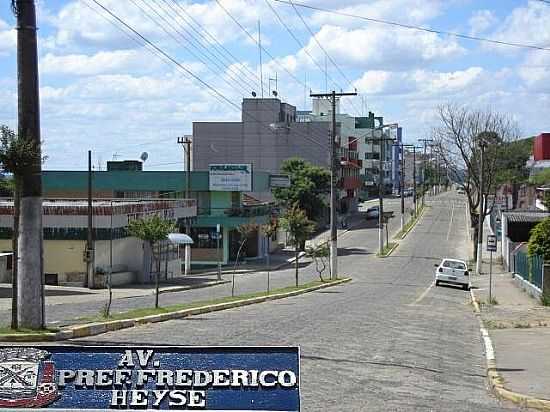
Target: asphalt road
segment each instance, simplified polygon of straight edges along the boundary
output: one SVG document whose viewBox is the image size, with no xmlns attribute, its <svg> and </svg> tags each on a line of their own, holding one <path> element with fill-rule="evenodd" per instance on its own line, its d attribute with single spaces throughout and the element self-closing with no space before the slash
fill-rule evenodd
<svg viewBox="0 0 550 412">
<path fill-rule="evenodd" d="M 71 296 L 70 303 L 63 303 L 63 299 L 48 295 L 46 299 L 46 315 L 47 323 L 51 326 L 63 326 L 76 323 L 82 323 L 81 318 L 97 316 L 103 309 L 107 300 L 107 290 L 103 299 L 96 294 L 81 294 L 77 296 Z M 346 256 L 361 254 L 366 255 L 376 253 L 378 245 L 377 221 L 375 220 L 363 221 L 358 225 L 353 227 L 346 233 L 341 234 L 340 240 L 339 255 Z M 232 284 L 227 284 L 180 292 L 161 294 L 160 299 L 161 306 L 198 301 L 231 296 Z M 267 290 L 267 272 L 260 272 L 241 274 L 235 275 L 235 295 Z M 113 313 L 154 306 L 154 294 L 147 296 L 131 297 L 114 300 L 112 306 Z M 270 279 L 271 289 L 292 286 L 296 283 L 293 267 L 288 266 L 279 270 L 271 272 Z M 390 220 L 389 231 L 390 235 L 397 232 L 400 227 L 400 199 L 385 199 L 385 210 L 394 211 L 396 217 Z M 300 282 L 304 283 L 318 279 L 318 275 L 313 264 L 304 259 L 300 272 Z M 0 310 L 0 324 L 9 325 L 11 317 L 11 310 Z M 357 243 L 346 241 L 347 236 L 354 236 L 354 232 L 361 232 L 362 241 L 360 245 L 353 246 Z M 0 296 L 2 307 L 7 308 L 11 307 L 11 298 Z M 361 210 L 365 210 L 375 203 L 367 202 L 361 206 Z M 340 272 L 342 276 L 347 275 L 344 266 Z M 407 198 L 406 207 L 410 206 L 411 198 Z M 224 275 L 224 279 L 231 279 L 232 275 Z M 328 276 L 328 268 L 324 275 Z M 215 280 L 215 275 L 210 277 Z"/>
<path fill-rule="evenodd" d="M 211 345 L 300 345 L 302 354 L 301 377 L 302 411 L 495 411 L 516 409 L 495 399 L 486 388 L 485 363 L 479 331 L 479 325 L 470 306 L 468 293 L 455 287 L 432 287 L 434 264 L 446 256 L 467 259 L 465 202 L 463 198 L 450 192 L 433 200 L 420 223 L 401 244 L 391 257 L 384 259 L 376 258 L 372 253 L 377 241 L 375 229 L 350 230 L 340 241 L 342 249 L 351 253 L 341 253 L 340 263 L 343 272 L 353 277 L 353 283 L 293 298 L 114 332 L 77 341 L 81 343 Z"/>
</svg>

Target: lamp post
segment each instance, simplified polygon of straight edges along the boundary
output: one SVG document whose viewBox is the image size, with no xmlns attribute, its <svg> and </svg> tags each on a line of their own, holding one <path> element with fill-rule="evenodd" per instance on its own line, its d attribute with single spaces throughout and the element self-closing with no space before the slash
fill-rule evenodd
<svg viewBox="0 0 550 412">
<path fill-rule="evenodd" d="M 480 151 L 480 175 L 479 194 L 480 198 L 479 205 L 480 209 L 478 221 L 478 231 L 477 248 L 476 271 L 477 274 L 480 275 L 482 270 L 482 255 L 483 251 L 482 247 L 483 241 L 483 225 L 485 212 L 484 191 L 484 153 L 487 143 L 483 138 L 483 136 L 478 136 Z"/>
<path fill-rule="evenodd" d="M 398 127 L 397 122 L 392 124 L 382 125 L 372 130 L 372 138 L 367 140 L 374 141 L 379 141 L 380 147 L 379 172 L 379 226 L 378 230 L 379 236 L 379 254 L 382 255 L 384 247 L 384 217 L 383 206 L 384 184 L 384 167 L 383 167 L 385 160 L 385 142 L 395 140 L 388 137 L 384 137 L 384 129 L 393 129 Z"/>
</svg>

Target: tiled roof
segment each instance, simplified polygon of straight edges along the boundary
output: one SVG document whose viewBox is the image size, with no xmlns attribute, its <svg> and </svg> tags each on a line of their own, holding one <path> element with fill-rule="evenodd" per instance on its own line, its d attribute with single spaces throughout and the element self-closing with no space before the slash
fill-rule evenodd
<svg viewBox="0 0 550 412">
<path fill-rule="evenodd" d="M 524 211 L 517 210 L 512 212 L 505 212 L 503 213 L 507 218 L 509 222 L 537 222 L 541 221 L 546 218 L 550 217 L 550 212 L 532 210 Z"/>
</svg>

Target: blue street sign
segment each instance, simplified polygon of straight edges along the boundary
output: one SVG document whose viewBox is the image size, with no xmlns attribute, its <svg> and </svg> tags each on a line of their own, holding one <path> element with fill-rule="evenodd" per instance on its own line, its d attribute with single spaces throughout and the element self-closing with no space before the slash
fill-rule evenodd
<svg viewBox="0 0 550 412">
<path fill-rule="evenodd" d="M 300 411 L 299 381 L 299 348 L 291 347 L 167 347 L 152 346 L 136 347 L 61 346 L 19 347 L 0 347 L 0 408 L 57 408 L 66 410 L 149 409 L 165 410 L 190 409 L 196 410 L 283 411 Z"/>
</svg>

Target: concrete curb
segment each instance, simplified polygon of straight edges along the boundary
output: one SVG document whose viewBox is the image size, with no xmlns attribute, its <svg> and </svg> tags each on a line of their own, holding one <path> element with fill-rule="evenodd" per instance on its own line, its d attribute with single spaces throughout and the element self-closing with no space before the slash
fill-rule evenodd
<svg viewBox="0 0 550 412">
<path fill-rule="evenodd" d="M 426 208 L 426 206 L 425 206 L 423 207 L 422 207 L 418 216 L 417 217 L 415 222 L 405 231 L 400 238 L 402 240 L 407 236 L 412 229 L 414 229 L 419 222 L 423 215 Z"/>
<path fill-rule="evenodd" d="M 92 336 L 104 333 L 146 324 L 153 323 L 182 318 L 193 315 L 201 314 L 239 307 L 259 303 L 291 297 L 326 288 L 343 284 L 351 281 L 351 278 L 343 278 L 335 281 L 295 291 L 228 302 L 204 306 L 188 309 L 130 319 L 109 321 L 92 323 L 70 327 L 55 333 L 33 334 L 15 334 L 0 336 L 0 342 L 33 342 L 58 341 Z"/>
<path fill-rule="evenodd" d="M 395 242 L 393 247 L 385 254 L 384 255 L 380 255 L 376 254 L 376 257 L 381 258 L 385 258 L 390 256 L 393 252 L 399 245 L 399 242 Z"/>
<path fill-rule="evenodd" d="M 475 314 L 480 325 L 480 330 L 484 343 L 487 366 L 487 376 L 492 390 L 497 397 L 507 400 L 524 407 L 534 408 L 539 410 L 550 411 L 550 400 L 541 399 L 511 391 L 505 388 L 503 383 L 503 379 L 498 373 L 493 345 L 487 329 L 484 327 L 478 302 L 472 289 L 470 289 L 471 300 L 474 307 Z"/>
</svg>

